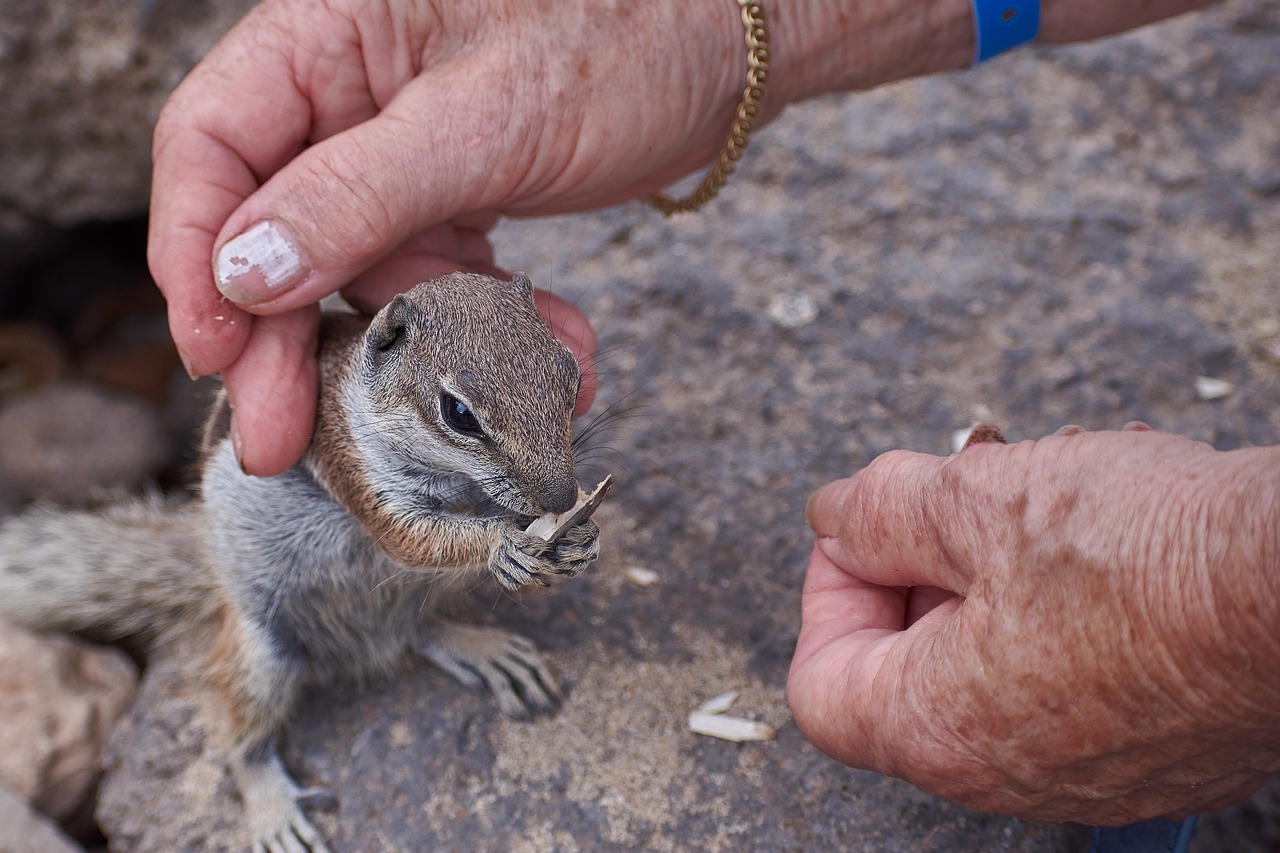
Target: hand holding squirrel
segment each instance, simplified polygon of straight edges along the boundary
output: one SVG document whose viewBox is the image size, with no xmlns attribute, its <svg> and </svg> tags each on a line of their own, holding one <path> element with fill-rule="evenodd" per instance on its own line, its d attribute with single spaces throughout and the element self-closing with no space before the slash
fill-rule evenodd
<svg viewBox="0 0 1280 853">
<path fill-rule="evenodd" d="M 496 275 L 488 233 L 500 214 L 549 213 L 607 205 L 661 186 L 709 159 L 721 143 L 741 89 L 741 25 L 722 9 L 696 3 L 659 8 L 570 3 L 483 2 L 422 5 L 401 0 L 377 6 L 346 0 L 321 7 L 289 0 L 270 0 L 255 9 L 217 45 L 174 93 L 156 126 L 149 256 L 153 275 L 168 299 L 171 331 L 191 373 L 221 373 L 235 409 L 242 462 L 254 474 L 275 474 L 299 458 L 308 441 L 315 389 L 313 354 L 319 298 L 338 289 L 354 305 L 372 314 L 408 283 L 459 268 Z M 548 300 L 545 314 L 586 367 L 583 412 L 595 387 L 588 374 L 595 339 L 581 314 L 564 302 Z M 634 34 L 672 29 L 698 35 L 680 52 L 662 51 Z M 529 37 L 534 22 L 556 33 L 553 38 Z M 636 116 L 650 116 L 643 134 L 634 133 Z"/>
</svg>

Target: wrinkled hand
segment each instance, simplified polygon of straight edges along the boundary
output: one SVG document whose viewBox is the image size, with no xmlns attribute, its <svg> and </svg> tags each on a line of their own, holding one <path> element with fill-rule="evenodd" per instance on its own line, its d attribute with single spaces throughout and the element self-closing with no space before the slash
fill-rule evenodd
<svg viewBox="0 0 1280 853">
<path fill-rule="evenodd" d="M 357 307 L 371 311 L 422 279 L 458 268 L 494 273 L 488 233 L 500 213 L 527 214 L 584 209 L 642 195 L 709 161 L 722 141 L 742 86 L 742 29 L 731 10 L 714 3 L 612 4 L 494 0 L 450 3 L 271 0 L 256 8 L 217 45 L 171 97 L 156 126 L 149 258 L 153 274 L 168 300 L 171 331 L 191 373 L 221 372 L 234 408 L 241 463 L 252 473 L 276 473 L 298 459 L 309 440 L 315 395 L 316 301 L 338 289 Z M 581 360 L 590 360 L 595 338 L 581 315 L 563 302 L 549 300 L 544 313 Z M 589 376 L 581 409 L 594 388 Z"/>
<path fill-rule="evenodd" d="M 1280 546 L 1280 448 L 1221 451 L 1171 435 L 1142 431 L 1082 433 L 1068 433 L 1013 445 L 979 444 L 947 459 L 903 451 L 886 454 L 852 478 L 826 485 L 811 498 L 808 519 L 818 536 L 804 588 L 803 625 L 787 689 L 797 723 L 818 747 L 842 762 L 895 775 L 967 807 L 1047 821 L 1074 820 L 1106 825 L 1218 807 L 1248 795 L 1280 767 Z"/>
</svg>

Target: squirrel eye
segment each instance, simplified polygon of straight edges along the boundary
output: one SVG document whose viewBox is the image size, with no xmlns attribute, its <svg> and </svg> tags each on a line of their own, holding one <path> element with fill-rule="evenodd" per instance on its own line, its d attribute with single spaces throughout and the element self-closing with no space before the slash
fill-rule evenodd
<svg viewBox="0 0 1280 853">
<path fill-rule="evenodd" d="M 447 426 L 459 433 L 471 436 L 483 436 L 484 432 L 478 420 L 467 404 L 447 392 L 441 394 L 440 403 L 442 417 Z"/>
</svg>

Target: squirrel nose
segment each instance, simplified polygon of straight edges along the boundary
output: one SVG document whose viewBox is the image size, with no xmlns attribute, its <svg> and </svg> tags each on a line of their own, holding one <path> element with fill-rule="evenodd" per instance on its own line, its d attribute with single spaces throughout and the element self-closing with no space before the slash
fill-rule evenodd
<svg viewBox="0 0 1280 853">
<path fill-rule="evenodd" d="M 545 482 L 538 491 L 539 501 L 544 512 L 563 513 L 573 508 L 578 498 L 578 485 L 575 479 L 571 475 L 564 477 L 557 477 L 554 481 Z"/>
</svg>

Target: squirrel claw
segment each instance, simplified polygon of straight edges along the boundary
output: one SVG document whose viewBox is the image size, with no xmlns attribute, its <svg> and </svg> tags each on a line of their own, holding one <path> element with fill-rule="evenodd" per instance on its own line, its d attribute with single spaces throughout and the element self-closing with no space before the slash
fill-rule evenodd
<svg viewBox="0 0 1280 853">
<path fill-rule="evenodd" d="M 581 573 L 598 554 L 599 528 L 593 521 L 581 521 L 558 539 L 550 543 L 530 536 L 524 531 L 512 528 L 504 531 L 502 540 L 491 556 L 489 566 L 496 579 L 506 589 L 515 590 L 528 585 L 549 586 L 548 576 L 571 577 Z M 536 547 L 536 553 L 531 553 L 530 546 Z"/>
<path fill-rule="evenodd" d="M 273 832 L 259 834 L 253 845 L 254 853 L 331 853 L 317 830 L 296 808 L 303 802 L 299 796 L 293 815 L 276 815 L 282 819 Z"/>
<path fill-rule="evenodd" d="M 271 741 L 267 741 L 260 755 L 251 749 L 232 762 L 232 769 L 237 778 L 245 806 L 247 827 L 254 853 L 331 853 L 320 834 L 302 813 L 302 806 L 325 796 L 332 800 L 332 795 L 320 788 L 299 789 L 286 772 Z"/>
<path fill-rule="evenodd" d="M 300 807 L 308 810 L 331 811 L 337 808 L 338 803 L 337 799 L 328 789 L 319 787 L 309 787 L 298 792 L 294 799 Z"/>
</svg>

